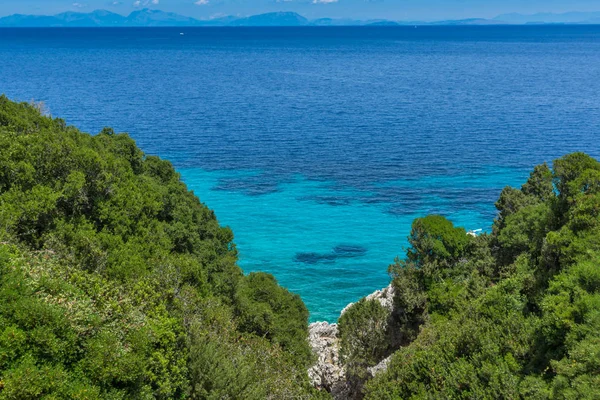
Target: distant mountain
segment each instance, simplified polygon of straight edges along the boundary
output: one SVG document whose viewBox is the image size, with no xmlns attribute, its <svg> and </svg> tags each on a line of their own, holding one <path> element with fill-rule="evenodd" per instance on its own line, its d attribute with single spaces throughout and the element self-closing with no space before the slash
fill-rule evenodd
<svg viewBox="0 0 600 400">
<path fill-rule="evenodd" d="M 349 19 L 344 19 L 322 18 L 318 18 L 320 19 L 311 20 L 309 24 L 312 26 L 351 26 L 364 25 L 364 21 Z"/>
<path fill-rule="evenodd" d="M 203 21 L 173 13 L 156 10 L 146 9 L 135 11 L 128 16 L 124 16 L 104 10 L 98 10 L 88 13 L 67 12 L 53 16 L 42 16 L 22 15 L 18 14 L 0 18 L 0 27 L 139 27 L 146 26 L 150 27 L 157 26 L 197 26 L 204 25 Z"/>
<path fill-rule="evenodd" d="M 371 21 L 366 23 L 365 25 L 368 26 L 398 26 L 400 25 L 398 22 L 385 20 L 381 20 L 379 21 Z"/>
<path fill-rule="evenodd" d="M 172 26 L 301 26 L 309 24 L 309 20 L 299 14 L 290 12 L 280 12 L 263 14 L 242 18 L 230 16 L 208 20 L 200 20 L 174 13 L 150 9 L 144 9 L 132 12 L 128 17 L 102 10 L 98 10 L 90 13 L 67 12 L 53 16 L 38 16 L 17 14 L 0 18 L 0 27 L 149 27 Z"/>
<path fill-rule="evenodd" d="M 208 20 L 201 20 L 174 13 L 151 9 L 142 9 L 125 16 L 104 10 L 97 10 L 90 13 L 67 12 L 52 16 L 45 16 L 17 14 L 0 18 L 0 27 L 126 27 L 207 26 L 353 26 L 434 25 L 487 25 L 510 24 L 600 24 L 600 12 L 573 12 L 561 14 L 543 13 L 528 15 L 514 13 L 500 15 L 492 19 L 477 18 L 428 22 L 416 21 L 364 20 L 321 18 L 313 20 L 309 20 L 301 15 L 294 12 L 276 12 L 244 17 L 227 16 Z"/>
<path fill-rule="evenodd" d="M 313 20 L 310 24 L 314 26 L 332 26 L 336 20 L 331 18 L 318 18 L 320 19 Z"/>
<path fill-rule="evenodd" d="M 214 18 L 207 20 L 201 20 L 197 21 L 199 22 L 201 26 L 229 26 L 235 21 L 239 19 L 239 17 L 231 16 L 223 16 L 225 17 Z"/>
<path fill-rule="evenodd" d="M 505 14 L 497 16 L 494 20 L 500 20 L 508 23 L 519 24 L 542 23 L 553 23 L 576 24 L 585 24 L 600 23 L 600 12 L 570 12 L 559 14 L 549 13 L 540 13 L 528 15 L 515 13 Z"/>
<path fill-rule="evenodd" d="M 54 18 L 58 19 L 62 25 L 75 25 L 83 27 L 107 26 L 124 26 L 126 19 L 124 16 L 104 10 L 97 10 L 90 13 L 67 12 L 54 16 Z"/>
<path fill-rule="evenodd" d="M 141 27 L 177 26 L 194 26 L 201 25 L 201 21 L 188 17 L 174 13 L 148 9 L 141 10 L 132 12 L 126 19 L 126 26 Z"/>
<path fill-rule="evenodd" d="M 507 22 L 493 19 L 493 20 L 488 19 L 476 18 L 470 18 L 472 19 L 454 20 L 440 21 L 429 23 L 429 25 L 451 25 L 455 26 L 466 25 L 496 25 L 507 24 Z"/>
<path fill-rule="evenodd" d="M 292 12 L 276 12 L 274 13 L 269 13 L 251 16 L 246 18 L 241 18 L 233 21 L 228 25 L 235 26 L 303 26 L 309 24 L 309 20 L 299 14 Z"/>
<path fill-rule="evenodd" d="M 0 27 L 55 27 L 64 26 L 64 22 L 57 18 L 52 16 L 41 16 L 31 15 L 16 14 L 1 18 L 0 19 Z"/>
</svg>

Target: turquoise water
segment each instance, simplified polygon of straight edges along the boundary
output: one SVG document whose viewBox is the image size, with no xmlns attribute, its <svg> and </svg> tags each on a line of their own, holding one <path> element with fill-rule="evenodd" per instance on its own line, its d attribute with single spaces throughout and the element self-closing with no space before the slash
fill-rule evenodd
<svg viewBox="0 0 600 400">
<path fill-rule="evenodd" d="M 413 218 L 436 212 L 469 229 L 489 229 L 495 214 L 494 204 L 504 185 L 521 185 L 534 165 L 580 150 L 600 158 L 600 100 L 600 26 L 428 27 L 250 28 L 217 28 L 173 29 L 0 29 L 0 92 L 15 100 L 43 100 L 51 113 L 92 134 L 107 126 L 130 134 L 145 152 L 171 160 L 191 189 L 214 211 L 221 222 L 233 228 L 243 271 L 270 271 L 283 285 L 300 294 L 308 306 L 312 320 L 336 320 L 343 306 L 389 284 L 386 267 L 402 254 Z"/>
<path fill-rule="evenodd" d="M 279 184 L 276 190 L 256 197 L 241 192 L 220 189 L 226 181 L 252 179 L 260 175 L 260 171 L 213 171 L 185 168 L 180 171 L 185 182 L 207 205 L 215 210 L 220 222 L 233 228 L 240 255 L 240 265 L 246 272 L 265 271 L 274 274 L 283 285 L 300 294 L 311 311 L 311 320 L 335 321 L 341 309 L 346 305 L 388 284 L 387 266 L 398 256 L 403 256 L 403 249 L 407 244 L 406 237 L 413 219 L 433 212 L 447 215 L 454 223 L 470 229 L 490 229 L 491 220 L 490 203 L 483 207 L 475 200 L 471 209 L 467 204 L 459 211 L 451 201 L 434 194 L 423 196 L 406 204 L 411 213 L 391 213 L 387 204 L 368 204 L 368 200 L 375 192 L 341 189 L 333 182 L 308 180 L 299 175 Z M 476 193 L 482 190 L 497 193 L 505 184 L 520 185 L 526 178 L 526 171 L 498 167 L 485 169 L 465 175 L 424 177 L 417 180 L 399 180 L 374 185 L 389 188 L 419 188 L 423 193 L 432 192 L 443 193 L 460 192 L 465 201 L 469 202 L 469 193 Z M 348 254 L 335 253 L 335 249 L 341 245 L 356 250 Z M 327 203 L 317 199 L 331 199 Z M 305 256 L 298 261 L 298 254 Z"/>
</svg>

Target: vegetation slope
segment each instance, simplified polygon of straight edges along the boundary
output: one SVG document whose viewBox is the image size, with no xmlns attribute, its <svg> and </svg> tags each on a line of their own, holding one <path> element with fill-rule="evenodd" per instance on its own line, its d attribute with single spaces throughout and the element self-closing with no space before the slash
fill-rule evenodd
<svg viewBox="0 0 600 400">
<path fill-rule="evenodd" d="M 220 226 L 213 213 L 188 191 L 169 162 L 143 154 L 129 137 L 106 129 L 96 136 L 85 134 L 59 120 L 43 116 L 35 106 L 14 103 L 0 96 L 0 399 L 298 399 L 324 396 L 310 388 L 305 370 L 312 360 L 306 338 L 308 312 L 299 298 L 280 287 L 270 274 L 243 275 L 236 263 L 237 254 L 231 231 Z M 375 302 L 362 300 L 348 310 L 339 321 L 342 356 L 356 397 L 371 399 L 525 398 L 548 399 L 600 398 L 600 163 L 580 152 L 556 160 L 551 170 L 546 164 L 537 166 L 521 189 L 505 188 L 496 204 L 499 212 L 492 233 L 474 237 L 439 215 L 414 220 L 405 259 L 398 259 L 389 269 L 397 292 L 392 313 Z M 367 368 L 391 355 L 388 370 L 371 378 Z"/>
<path fill-rule="evenodd" d="M 169 162 L 142 153 L 128 136 L 105 129 L 95 137 L 81 132 L 62 121 L 45 116 L 33 105 L 18 104 L 0 96 L 0 399 L 230 399 L 311 398 L 318 395 L 310 387 L 305 369 L 312 359 L 307 341 L 307 310 L 299 297 L 280 287 L 272 276 L 264 274 L 243 275 L 236 263 L 237 254 L 231 230 L 220 226 L 214 214 L 187 189 Z"/>
<path fill-rule="evenodd" d="M 537 166 L 521 189 L 505 187 L 496 205 L 498 213 L 492 233 L 474 237 L 441 216 L 429 216 L 414 221 L 409 239 L 410 245 L 405 259 L 396 261 L 390 268 L 396 290 L 395 307 L 392 314 L 375 302 L 361 301 L 340 318 L 342 351 L 351 383 L 360 397 L 374 399 L 600 399 L 600 162 L 582 153 L 575 153 L 554 161 L 552 170 L 545 164 Z M 387 371 L 370 380 L 366 369 L 392 354 Z"/>
</svg>

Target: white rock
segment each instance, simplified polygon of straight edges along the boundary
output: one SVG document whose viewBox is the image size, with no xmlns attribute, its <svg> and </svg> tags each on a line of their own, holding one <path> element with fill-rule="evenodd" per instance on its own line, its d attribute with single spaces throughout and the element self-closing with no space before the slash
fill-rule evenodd
<svg viewBox="0 0 600 400">
<path fill-rule="evenodd" d="M 343 367 L 339 358 L 339 344 L 337 324 L 330 324 L 326 322 L 317 322 L 309 325 L 309 342 L 313 351 L 317 357 L 317 362 L 308 371 L 311 382 L 317 388 L 326 390 L 330 392 L 334 391 L 338 384 L 345 381 L 345 372 Z"/>
<path fill-rule="evenodd" d="M 308 370 L 308 374 L 313 386 L 319 389 L 328 391 L 335 400 L 345 400 L 351 397 L 350 388 L 346 381 L 345 369 L 341 361 L 339 353 L 338 325 L 334 323 L 322 322 L 317 322 L 309 325 L 309 342 L 314 353 L 317 357 L 316 363 Z M 392 311 L 395 290 L 391 283 L 388 287 L 377 291 L 367 296 L 366 299 L 379 301 L 382 306 Z M 368 369 L 369 373 L 373 376 L 382 371 L 386 370 L 390 358 L 383 360 L 377 365 Z M 342 310 L 340 316 L 344 314 L 354 303 L 351 303 Z"/>
<path fill-rule="evenodd" d="M 382 306 L 391 311 L 392 311 L 393 307 L 393 300 L 395 293 L 395 287 L 391 284 L 385 288 L 381 290 L 376 291 L 370 295 L 366 296 L 366 300 L 375 300 L 379 301 Z M 351 306 L 356 303 L 350 303 L 341 311 L 340 316 L 344 314 Z"/>
<path fill-rule="evenodd" d="M 381 361 L 376 365 L 372 367 L 367 368 L 367 370 L 371 377 L 375 377 L 378 374 L 387 370 L 390 361 L 392 356 L 389 356 Z"/>
</svg>

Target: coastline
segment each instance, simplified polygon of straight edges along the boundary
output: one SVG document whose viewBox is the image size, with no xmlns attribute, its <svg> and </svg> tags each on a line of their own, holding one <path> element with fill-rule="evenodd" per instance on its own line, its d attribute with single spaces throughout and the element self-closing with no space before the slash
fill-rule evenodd
<svg viewBox="0 0 600 400">
<path fill-rule="evenodd" d="M 352 398 L 351 388 L 346 379 L 346 372 L 340 354 L 340 339 L 338 335 L 338 324 L 321 321 L 309 324 L 309 343 L 313 352 L 317 359 L 316 363 L 307 370 L 311 384 L 317 389 L 327 391 L 337 400 Z M 391 283 L 387 287 L 378 290 L 363 298 L 368 301 L 377 301 L 391 312 L 393 311 L 395 291 L 394 287 Z M 367 370 L 372 377 L 381 372 L 385 371 L 391 357 L 382 360 L 376 365 Z M 352 307 L 355 303 L 350 303 L 340 312 L 340 317 Z"/>
</svg>

